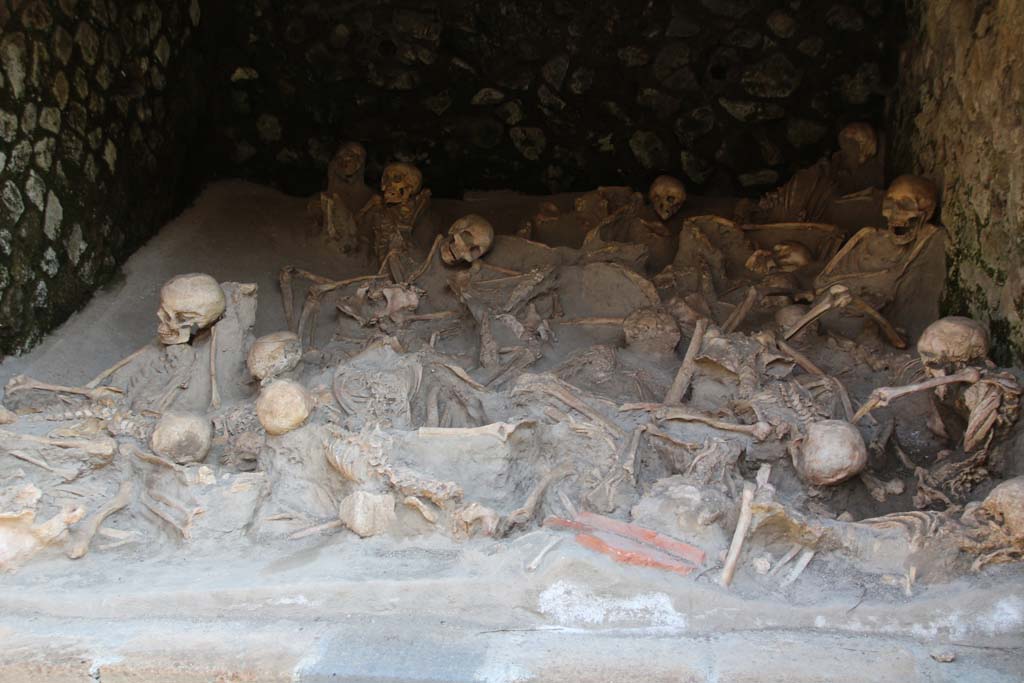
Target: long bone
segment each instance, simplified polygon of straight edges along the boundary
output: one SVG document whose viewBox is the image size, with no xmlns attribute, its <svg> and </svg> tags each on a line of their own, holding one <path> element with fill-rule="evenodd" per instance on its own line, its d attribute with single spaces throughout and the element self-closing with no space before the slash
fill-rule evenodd
<svg viewBox="0 0 1024 683">
<path fill-rule="evenodd" d="M 359 282 L 380 279 L 385 279 L 385 275 L 368 275 L 340 280 L 334 280 L 291 265 L 287 265 L 279 271 L 279 285 L 281 289 L 283 308 L 289 331 L 296 332 L 294 314 L 292 282 L 295 277 L 301 277 L 312 282 L 299 322 L 301 329 L 301 320 L 312 315 L 315 323 L 315 313 L 306 312 L 312 306 L 319 307 L 319 298 L 325 294 L 345 286 Z"/>
<path fill-rule="evenodd" d="M 72 534 L 65 551 L 67 556 L 71 559 L 79 559 L 88 552 L 89 545 L 106 518 L 127 506 L 131 500 L 134 488 L 131 480 L 123 480 L 116 494 L 96 510 L 93 514 L 80 524 Z"/>
<path fill-rule="evenodd" d="M 67 394 L 80 395 L 94 401 L 109 398 L 124 393 L 121 389 L 110 387 L 73 387 L 51 384 L 38 381 L 24 375 L 17 375 L 10 380 L 5 388 L 5 394 L 9 395 L 17 392 L 29 390 L 36 390 Z"/>
<path fill-rule="evenodd" d="M 11 456 L 34 465 L 59 476 L 67 482 L 72 481 L 78 477 L 80 473 L 78 469 L 65 468 L 61 468 L 53 466 L 41 458 L 37 458 L 21 451 L 9 450 L 8 452 Z"/>
<path fill-rule="evenodd" d="M 877 325 L 890 344 L 895 347 L 901 349 L 906 349 L 906 342 L 887 320 L 866 302 L 850 292 L 849 288 L 844 285 L 837 284 L 829 287 L 820 294 L 817 300 L 803 317 L 784 332 L 783 337 L 787 341 L 809 324 L 830 310 L 848 307 L 871 318 Z"/>
<path fill-rule="evenodd" d="M 669 406 L 661 404 L 643 403 L 631 403 L 620 406 L 620 411 L 642 410 L 654 412 L 654 418 L 659 421 L 672 420 L 698 422 L 719 430 L 743 434 L 751 437 L 758 441 L 763 441 L 771 436 L 774 430 L 771 425 L 765 422 L 757 422 L 751 425 L 733 423 L 719 420 L 706 415 L 677 406 Z"/>
<path fill-rule="evenodd" d="M 979 369 L 969 367 L 949 376 L 941 377 L 901 387 L 884 387 L 876 388 L 854 416 L 850 423 L 855 424 L 872 410 L 878 407 L 885 407 L 895 400 L 911 394 L 932 389 L 952 383 L 967 383 L 974 384 L 982 378 Z"/>
<path fill-rule="evenodd" d="M 0 430 L 0 437 L 5 439 L 18 440 L 54 447 L 70 449 L 78 448 L 91 455 L 112 456 L 116 448 L 116 443 L 114 439 L 105 437 L 87 440 L 69 439 L 54 439 L 12 432 L 7 430 Z"/>
</svg>

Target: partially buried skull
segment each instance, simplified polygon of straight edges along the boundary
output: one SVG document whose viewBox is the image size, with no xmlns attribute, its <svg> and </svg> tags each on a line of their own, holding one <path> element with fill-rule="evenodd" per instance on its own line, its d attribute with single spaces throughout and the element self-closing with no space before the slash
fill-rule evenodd
<svg viewBox="0 0 1024 683">
<path fill-rule="evenodd" d="M 256 403 L 257 418 L 269 435 L 282 435 L 301 427 L 314 408 L 314 400 L 307 390 L 299 383 L 288 380 L 277 380 L 262 389 Z"/>
<path fill-rule="evenodd" d="M 381 186 L 384 202 L 389 205 L 404 204 L 420 192 L 422 185 L 422 173 L 415 166 L 405 163 L 392 163 L 385 167 L 382 175 Z"/>
<path fill-rule="evenodd" d="M 854 164 L 861 165 L 876 155 L 878 146 L 877 136 L 874 129 L 870 124 L 862 122 L 855 122 L 849 124 L 842 129 L 838 136 L 839 145 L 844 157 Z"/>
<path fill-rule="evenodd" d="M 938 320 L 929 325 L 920 336 L 917 345 L 917 350 L 923 366 L 931 377 L 940 377 L 945 376 L 972 364 L 984 364 L 987 360 L 989 345 L 989 331 L 980 323 L 970 318 L 958 316 L 949 316 Z"/>
<path fill-rule="evenodd" d="M 1024 540 L 1024 475 L 1003 482 L 994 488 L 984 500 L 982 504 L 983 509 L 998 520 L 1005 528 L 1011 537 Z"/>
<path fill-rule="evenodd" d="M 896 178 L 889 187 L 883 200 L 882 213 L 888 223 L 889 228 L 897 233 L 902 233 L 927 223 L 935 213 L 938 194 L 936 186 L 926 178 L 913 175 L 904 175 Z"/>
<path fill-rule="evenodd" d="M 262 383 L 266 383 L 283 373 L 291 371 L 299 364 L 302 354 L 301 344 L 296 334 L 289 331 L 282 331 L 268 334 L 255 340 L 247 356 L 247 366 L 251 374 Z"/>
<path fill-rule="evenodd" d="M 226 302 L 224 294 L 218 282 L 210 275 L 195 273 L 175 276 L 162 287 L 160 297 L 158 334 L 161 342 L 166 345 L 187 343 L 195 333 L 210 326 L 222 316 L 225 310 Z"/>
<path fill-rule="evenodd" d="M 656 178 L 650 186 L 648 195 L 652 206 L 661 220 L 666 221 L 676 214 L 683 205 L 687 197 L 685 189 L 681 181 L 670 176 L 663 175 Z"/>
<path fill-rule="evenodd" d="M 365 166 L 366 156 L 366 150 L 359 142 L 346 142 L 338 151 L 335 156 L 334 161 L 342 175 L 347 178 L 354 178 L 361 175 Z"/>
<path fill-rule="evenodd" d="M 815 486 L 820 486 L 836 484 L 860 473 L 867 464 L 867 450 L 862 436 L 856 427 L 847 422 L 839 420 L 824 420 L 810 424 L 807 434 L 793 454 L 793 464 L 803 480 Z"/>
<path fill-rule="evenodd" d="M 645 354 L 653 354 L 660 355 L 672 353 L 680 340 L 680 330 L 674 317 L 666 311 L 651 307 L 635 309 L 623 322 L 623 330 L 627 346 L 630 350 Z"/>
<path fill-rule="evenodd" d="M 154 453 L 180 464 L 184 464 L 204 461 L 211 447 L 213 433 L 211 421 L 204 416 L 190 413 L 167 412 L 161 417 L 151 436 L 150 445 Z"/>
<path fill-rule="evenodd" d="M 460 262 L 472 263 L 487 253 L 493 244 L 494 232 L 492 225 L 483 217 L 475 214 L 470 214 L 455 221 L 449 230 L 448 236 L 444 239 L 439 249 L 442 260 L 447 266 L 453 266 Z"/>
</svg>

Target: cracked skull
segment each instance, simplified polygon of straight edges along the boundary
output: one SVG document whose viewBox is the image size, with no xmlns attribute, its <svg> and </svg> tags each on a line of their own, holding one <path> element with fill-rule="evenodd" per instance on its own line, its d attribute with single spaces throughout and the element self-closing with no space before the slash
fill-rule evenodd
<svg viewBox="0 0 1024 683">
<path fill-rule="evenodd" d="M 623 322 L 623 328 L 626 344 L 631 350 L 646 354 L 669 354 L 673 352 L 680 339 L 680 331 L 674 317 L 667 312 L 657 308 L 647 307 L 634 310 Z"/>
<path fill-rule="evenodd" d="M 847 125 L 840 132 L 838 138 L 839 146 L 845 158 L 859 165 L 863 164 L 877 154 L 878 142 L 876 133 L 872 125 L 862 122 L 855 122 Z"/>
<path fill-rule="evenodd" d="M 158 335 L 164 345 L 187 343 L 195 333 L 210 326 L 222 316 L 225 310 L 226 302 L 224 294 L 218 282 L 210 275 L 194 273 L 177 276 L 168 281 L 161 289 L 160 299 Z"/>
<path fill-rule="evenodd" d="M 882 211 L 890 229 L 899 234 L 917 227 L 929 221 L 935 213 L 938 194 L 936 186 L 926 178 L 913 175 L 904 175 L 896 178 L 889 187 L 883 200 Z"/>
<path fill-rule="evenodd" d="M 664 175 L 655 179 L 651 185 L 648 194 L 651 204 L 657 214 L 662 221 L 667 221 L 682 207 L 687 197 L 685 189 L 681 181 L 673 177 Z"/>
<path fill-rule="evenodd" d="M 385 167 L 382 175 L 381 186 L 384 202 L 391 205 L 406 203 L 419 192 L 422 186 L 422 173 L 415 166 L 405 163 L 393 163 Z"/>
<path fill-rule="evenodd" d="M 862 435 L 856 427 L 845 421 L 839 420 L 824 420 L 810 424 L 806 436 L 793 453 L 793 463 L 801 478 L 815 486 L 820 486 L 836 484 L 860 473 L 867 464 L 867 451 Z"/>
<path fill-rule="evenodd" d="M 950 316 L 935 321 L 925 329 L 917 343 L 917 351 L 925 370 L 933 377 L 941 377 L 954 372 L 970 364 L 984 363 L 987 358 L 989 346 L 989 331 L 980 323 L 970 318 L 958 316 Z"/>
<path fill-rule="evenodd" d="M 254 377 L 262 382 L 268 381 L 283 373 L 291 371 L 299 364 L 302 354 L 301 344 L 296 334 L 289 331 L 269 333 L 255 340 L 247 356 L 247 366 L 250 372 Z"/>
<path fill-rule="evenodd" d="M 490 223 L 483 217 L 475 214 L 470 214 L 455 221 L 452 225 L 447 236 L 440 246 L 440 255 L 445 264 L 451 266 L 460 262 L 471 263 L 482 257 L 491 248 L 494 237 L 494 230 Z"/>
</svg>

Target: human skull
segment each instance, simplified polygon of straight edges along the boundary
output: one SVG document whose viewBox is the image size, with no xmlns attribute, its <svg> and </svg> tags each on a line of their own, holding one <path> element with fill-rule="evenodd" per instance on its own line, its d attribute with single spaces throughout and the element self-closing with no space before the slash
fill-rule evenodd
<svg viewBox="0 0 1024 683">
<path fill-rule="evenodd" d="M 348 178 L 359 176 L 364 170 L 367 154 L 365 148 L 359 142 L 347 142 L 341 146 L 335 156 L 335 160 L 342 175 Z"/>
<path fill-rule="evenodd" d="M 862 122 L 855 122 L 847 125 L 841 130 L 838 136 L 839 146 L 845 158 L 860 166 L 877 154 L 878 140 L 874 128 L 869 124 Z"/>
<path fill-rule="evenodd" d="M 1024 476 L 1019 476 L 1001 483 L 992 490 L 984 500 L 981 507 L 989 514 L 1001 522 L 1010 536 L 1016 539 L 1024 539 Z"/>
<path fill-rule="evenodd" d="M 785 241 L 775 244 L 772 248 L 772 253 L 773 259 L 778 269 L 784 272 L 793 272 L 801 269 L 811 263 L 812 257 L 810 250 L 804 245 L 798 242 L 792 241 Z"/>
<path fill-rule="evenodd" d="M 301 384 L 288 380 L 276 380 L 263 388 L 256 402 L 257 417 L 267 433 L 271 435 L 283 435 L 301 426 L 306 421 L 314 405 L 311 395 Z"/>
<path fill-rule="evenodd" d="M 271 380 L 279 375 L 295 368 L 301 360 L 302 352 L 301 344 L 297 335 L 289 331 L 282 331 L 268 334 L 255 340 L 252 345 L 247 356 L 247 366 L 253 377 L 262 382 Z"/>
<path fill-rule="evenodd" d="M 849 423 L 841 420 L 825 420 L 813 423 L 808 428 L 806 436 L 793 452 L 793 463 L 799 475 L 808 483 L 815 486 L 820 486 L 836 484 L 860 473 L 867 464 L 867 450 L 862 436 L 857 428 Z"/>
<path fill-rule="evenodd" d="M 926 223 L 934 215 L 937 205 L 938 192 L 936 186 L 926 178 L 913 175 L 903 175 L 896 178 L 889 187 L 883 200 L 882 213 L 886 219 L 891 230 L 898 232 Z"/>
<path fill-rule="evenodd" d="M 980 323 L 970 318 L 959 316 L 949 316 L 938 320 L 929 325 L 920 336 L 917 345 L 918 355 L 927 372 L 934 377 L 941 377 L 958 370 L 969 364 L 982 363 L 987 359 L 989 347 L 989 331 Z"/>
<path fill-rule="evenodd" d="M 404 204 L 419 192 L 422 186 L 423 177 L 419 169 L 409 163 L 392 163 L 385 167 L 382 175 L 381 186 L 385 204 Z"/>
<path fill-rule="evenodd" d="M 195 273 L 175 276 L 161 288 L 160 298 L 158 336 L 164 345 L 187 343 L 195 333 L 211 325 L 224 314 L 226 303 L 225 296 L 218 282 L 210 275 Z"/>
<path fill-rule="evenodd" d="M 153 452 L 178 464 L 201 462 L 206 458 L 212 443 L 212 425 L 210 420 L 204 416 L 192 413 L 176 412 L 163 413 L 150 438 L 150 446 Z"/>
<path fill-rule="evenodd" d="M 687 197 L 684 185 L 677 179 L 671 176 L 663 175 L 655 179 L 650 186 L 648 196 L 652 206 L 661 220 L 666 221 L 672 217 L 683 205 Z"/>
<path fill-rule="evenodd" d="M 460 262 L 471 263 L 483 256 L 491 248 L 494 238 L 494 231 L 492 226 L 484 217 L 474 214 L 470 214 L 455 221 L 450 228 L 448 235 L 440 246 L 440 254 L 443 261 L 446 265 L 452 266 Z"/>
<path fill-rule="evenodd" d="M 672 315 L 665 311 L 654 307 L 645 307 L 634 310 L 623 322 L 623 329 L 626 343 L 629 349 L 644 354 L 672 354 L 680 339 L 680 331 L 675 319 Z"/>
</svg>

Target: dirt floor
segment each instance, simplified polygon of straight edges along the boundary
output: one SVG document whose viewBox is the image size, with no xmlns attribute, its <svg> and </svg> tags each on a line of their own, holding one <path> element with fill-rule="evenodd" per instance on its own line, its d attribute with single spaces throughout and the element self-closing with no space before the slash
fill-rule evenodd
<svg viewBox="0 0 1024 683">
<path fill-rule="evenodd" d="M 43 490 L 39 520 L 78 504 L 92 512 L 126 480 L 134 481 L 129 504 L 109 517 L 84 557 L 71 561 L 57 542 L 0 580 L 0 681 L 141 681 L 243 680 L 475 681 L 590 680 L 785 681 L 1024 681 L 1024 574 L 1019 563 L 991 564 L 975 573 L 955 537 L 917 531 L 957 520 L 914 504 L 916 472 L 898 463 L 893 448 L 933 473 L 943 462 L 942 443 L 925 428 L 930 402 L 924 393 L 877 412 L 861 425 L 877 485 L 900 480 L 880 497 L 859 477 L 834 486 L 809 487 L 797 476 L 782 440 L 752 438 L 635 407 L 663 400 L 694 332 L 681 323 L 668 350 L 626 343 L 621 318 L 665 300 L 665 282 L 602 259 L 582 260 L 574 244 L 527 253 L 512 237 L 542 200 L 497 192 L 432 203 L 439 226 L 472 211 L 489 218 L 500 236 L 486 261 L 511 273 L 541 264 L 557 275 L 529 280 L 529 306 L 510 308 L 526 287 L 518 275 L 451 281 L 448 271 L 431 269 L 419 280 L 421 305 L 394 315 L 350 286 L 324 298 L 303 364 L 285 375 L 305 386 L 317 401 L 308 422 L 288 434 L 263 438 L 252 408 L 259 388 L 243 369 L 251 338 L 287 329 L 278 274 L 286 264 L 337 280 L 377 272 L 365 256 L 345 256 L 330 248 L 305 216 L 306 200 L 243 182 L 216 183 L 126 263 L 123 275 L 32 352 L 0 363 L 0 384 L 17 376 L 77 387 L 154 339 L 161 285 L 180 273 L 209 273 L 230 296 L 216 349 L 223 405 L 213 412 L 217 438 L 206 461 L 168 467 L 132 454 L 147 441 L 122 432 L 111 460 L 83 465 L 78 450 L 39 449 L 50 466 L 80 468 L 70 478 L 0 453 L 0 485 L 34 484 Z M 755 393 L 736 398 L 746 355 L 757 355 L 765 392 L 779 382 L 806 397 L 795 405 L 843 413 L 835 384 L 793 383 L 794 363 L 749 345 L 757 329 L 771 326 L 772 310 L 755 307 L 739 336 L 709 333 L 686 408 L 759 424 L 786 425 Z M 915 356 L 856 331 L 793 342 L 810 360 L 841 381 L 856 408 L 877 386 L 898 384 Z M 110 378 L 142 415 L 149 389 L 186 362 L 156 346 Z M 362 539 L 337 522 L 338 504 L 356 491 L 397 497 L 395 511 Z M 761 473 L 754 524 L 730 588 L 719 586 L 742 492 Z M 5 403 L 25 414 L 9 429 L 21 434 L 100 439 L 80 418 L 47 421 L 33 417 L 40 403 Z M 185 388 L 172 396 L 174 410 L 205 410 L 210 390 L 202 337 L 188 354 Z M 1005 479 L 1022 473 L 1016 428 L 990 469 Z M 731 202 L 690 198 L 680 218 L 728 212 Z M 744 299 L 745 287 L 723 292 L 710 316 L 720 322 Z M 652 549 L 650 538 L 607 526 L 625 520 L 660 533 Z M 982 500 L 996 481 L 975 481 L 961 503 Z M 173 527 L 182 501 L 189 501 L 188 538 Z M 495 362 L 488 362 L 480 325 L 493 325 Z M 580 539 L 588 533 L 619 552 L 597 552 Z M 295 318 L 303 306 L 305 289 L 295 278 Z M 575 196 L 545 198 L 571 213 Z M 57 407 L 74 412 L 87 405 L 72 396 Z M 256 423 L 260 445 L 241 447 Z M 597 525 L 569 530 L 547 519 Z M 892 513 L 913 513 L 881 525 L 872 521 Z M 461 489 L 450 505 L 443 487 L 453 483 Z M 256 283 L 249 294 L 222 283 Z M 694 547 L 705 556 L 699 563 L 685 559 Z M 568 386 L 571 401 L 550 398 Z M 469 312 L 445 317 L 461 301 Z M 152 374 L 158 359 L 172 369 Z"/>
</svg>

